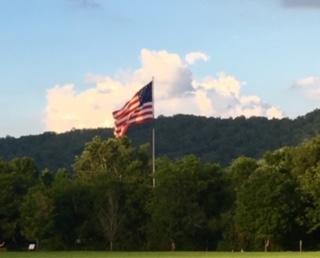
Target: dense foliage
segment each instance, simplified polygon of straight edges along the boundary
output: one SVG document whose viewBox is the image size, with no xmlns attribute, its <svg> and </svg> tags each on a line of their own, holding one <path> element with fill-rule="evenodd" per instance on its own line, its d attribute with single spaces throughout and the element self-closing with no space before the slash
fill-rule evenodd
<svg viewBox="0 0 320 258">
<path fill-rule="evenodd" d="M 257 159 L 241 156 L 235 159 L 227 166 L 223 167 L 213 162 L 205 162 L 193 155 L 186 155 L 178 159 L 160 158 L 156 159 L 156 187 L 152 187 L 150 152 L 148 145 L 135 146 L 126 138 L 118 140 L 112 138 L 105 140 L 95 136 L 85 147 L 82 153 L 75 158 L 72 169 L 38 170 L 33 160 L 29 158 L 16 158 L 9 161 L 0 160 L 0 243 L 10 249 L 24 248 L 28 242 L 35 242 L 40 249 L 59 250 L 224 250 L 298 250 L 301 240 L 305 250 L 319 249 L 320 222 L 320 137 L 314 138 L 295 147 L 285 147 L 265 153 L 261 158 Z"/>
<path fill-rule="evenodd" d="M 276 119 L 269 120 L 261 117 L 254 117 L 247 119 L 243 117 L 225 119 L 200 117 L 189 115 L 178 115 L 171 117 L 160 117 L 155 121 L 156 137 L 156 150 L 157 156 L 166 156 L 170 158 L 180 158 L 191 153 L 203 161 L 214 161 L 225 166 L 234 159 L 242 155 L 259 159 L 266 150 L 274 150 L 283 146 L 293 146 L 304 140 L 320 133 L 320 111 L 318 110 L 306 115 L 293 120 L 285 118 L 280 120 Z M 24 136 L 17 139 L 9 136 L 0 139 L 0 156 L 7 160 L 25 156 L 31 157 L 36 163 L 39 169 L 47 168 L 53 170 L 64 168 L 70 169 L 75 156 L 81 153 L 86 142 L 90 141 L 95 135 L 104 138 L 112 137 L 112 129 L 99 129 L 75 130 L 61 134 L 50 132 L 35 136 Z M 145 124 L 141 126 L 134 127 L 129 130 L 129 138 L 133 140 L 135 147 L 150 141 L 151 137 L 150 130 L 151 124 Z"/>
</svg>

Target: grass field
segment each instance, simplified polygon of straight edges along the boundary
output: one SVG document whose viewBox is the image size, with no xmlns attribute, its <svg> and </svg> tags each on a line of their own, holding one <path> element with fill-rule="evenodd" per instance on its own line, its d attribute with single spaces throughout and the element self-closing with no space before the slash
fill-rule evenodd
<svg viewBox="0 0 320 258">
<path fill-rule="evenodd" d="M 233 253 L 229 252 L 112 252 L 114 253 L 106 252 L 88 252 L 84 251 L 80 252 L 75 252 L 71 251 L 69 252 L 0 252 L 0 258 L 257 258 L 315 258 L 320 257 L 320 252 L 305 252 L 301 253 L 295 252 L 271 252 L 267 253 L 259 252 L 246 252 L 242 253 L 236 252 Z"/>
</svg>

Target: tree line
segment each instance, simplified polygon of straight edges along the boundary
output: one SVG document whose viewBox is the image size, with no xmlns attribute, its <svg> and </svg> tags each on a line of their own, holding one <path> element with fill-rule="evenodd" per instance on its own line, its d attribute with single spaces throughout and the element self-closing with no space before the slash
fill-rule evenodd
<svg viewBox="0 0 320 258">
<path fill-rule="evenodd" d="M 193 155 L 187 155 L 176 159 L 161 157 L 156 160 L 156 187 L 152 188 L 150 149 L 148 145 L 134 146 L 127 137 L 121 140 L 96 137 L 85 145 L 83 152 L 75 158 L 72 169 L 39 170 L 31 158 L 15 158 L 9 161 L 0 160 L 0 241 L 8 249 L 24 249 L 28 243 L 34 242 L 39 249 L 48 250 L 221 250 L 229 251 L 250 250 L 298 250 L 300 242 L 305 250 L 319 249 L 320 220 L 320 137 L 314 138 L 295 147 L 285 147 L 266 153 L 258 159 L 241 156 L 235 159 L 226 166 L 222 166 L 214 162 L 205 162 Z"/>
<path fill-rule="evenodd" d="M 176 115 L 172 117 L 158 117 L 154 124 L 146 124 L 130 128 L 128 136 L 136 147 L 151 140 L 150 128 L 154 125 L 156 132 L 156 150 L 157 156 L 166 156 L 172 159 L 178 159 L 190 154 L 197 156 L 203 161 L 214 161 L 226 167 L 234 159 L 242 155 L 254 158 L 259 158 L 267 151 L 274 150 L 283 146 L 294 146 L 306 139 L 313 137 L 320 133 L 320 110 L 316 110 L 303 116 L 293 119 L 286 118 L 269 120 L 263 117 L 253 117 L 249 118 L 241 117 L 224 119 L 218 118 L 211 118 L 189 115 Z M 68 132 L 59 134 L 52 132 L 47 132 L 39 135 L 25 136 L 17 138 L 8 136 L 0 139 L 0 156 L 7 160 L 19 157 L 27 156 L 32 158 L 40 169 L 56 170 L 60 168 L 72 169 L 74 157 L 82 152 L 84 145 L 95 136 L 106 138 L 112 137 L 113 132 L 111 128 L 72 130 Z"/>
</svg>

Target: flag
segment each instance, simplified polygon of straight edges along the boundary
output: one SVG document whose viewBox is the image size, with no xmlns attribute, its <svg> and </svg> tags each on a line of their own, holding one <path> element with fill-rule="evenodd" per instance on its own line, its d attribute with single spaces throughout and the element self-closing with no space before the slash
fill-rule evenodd
<svg viewBox="0 0 320 258">
<path fill-rule="evenodd" d="M 122 108 L 113 112 L 113 117 L 115 120 L 114 135 L 118 138 L 123 137 L 126 133 L 130 125 L 139 124 L 154 118 L 153 105 L 153 92 L 152 94 L 153 86 L 152 80 L 151 82 L 138 91 Z"/>
</svg>

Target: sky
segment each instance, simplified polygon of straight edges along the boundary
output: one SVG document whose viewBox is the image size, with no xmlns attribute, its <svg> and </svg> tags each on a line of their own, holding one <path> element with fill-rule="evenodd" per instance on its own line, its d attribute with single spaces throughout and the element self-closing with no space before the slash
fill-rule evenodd
<svg viewBox="0 0 320 258">
<path fill-rule="evenodd" d="M 154 78 L 155 109 L 156 115 L 192 114 L 210 117 L 264 116 L 270 119 L 288 117 L 293 119 L 317 108 L 320 100 L 320 0 L 163 0 L 159 1 L 135 0 L 0 0 L 0 137 L 12 136 L 17 137 L 49 131 L 61 132 L 83 128 L 113 127 L 112 111 L 118 109 L 142 87 Z"/>
</svg>

